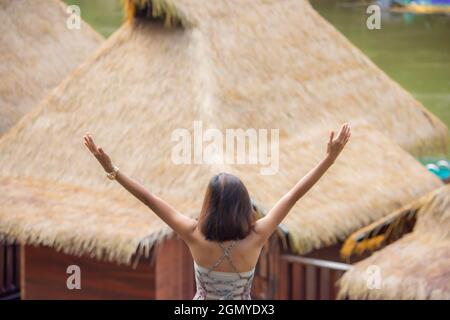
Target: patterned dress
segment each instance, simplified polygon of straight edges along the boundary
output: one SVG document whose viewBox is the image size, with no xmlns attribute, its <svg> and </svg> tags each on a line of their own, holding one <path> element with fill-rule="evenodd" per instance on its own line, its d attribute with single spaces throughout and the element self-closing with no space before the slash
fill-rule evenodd
<svg viewBox="0 0 450 320">
<path fill-rule="evenodd" d="M 228 247 L 224 247 L 222 243 L 218 243 L 224 251 L 223 255 L 209 268 L 205 268 L 194 262 L 197 292 L 193 299 L 196 300 L 251 300 L 250 292 L 255 270 L 254 268 L 248 272 L 240 273 L 234 265 L 229 253 L 236 242 L 234 240 Z M 227 272 L 213 271 L 225 258 L 236 272 Z"/>
</svg>

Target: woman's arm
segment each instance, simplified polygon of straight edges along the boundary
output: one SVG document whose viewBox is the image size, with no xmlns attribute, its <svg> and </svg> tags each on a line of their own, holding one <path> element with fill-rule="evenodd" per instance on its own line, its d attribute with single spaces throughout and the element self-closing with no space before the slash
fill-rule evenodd
<svg viewBox="0 0 450 320">
<path fill-rule="evenodd" d="M 334 139 L 334 132 L 331 132 L 327 148 L 327 153 L 323 160 L 322 160 L 311 170 L 287 193 L 279 200 L 266 216 L 262 218 L 255 223 L 255 230 L 263 242 L 271 235 L 286 216 L 299 199 L 309 191 L 330 167 L 334 162 L 350 138 L 350 128 L 348 124 L 343 124 L 336 139 Z"/>
<path fill-rule="evenodd" d="M 186 241 L 189 240 L 195 228 L 197 223 L 195 219 L 187 217 L 176 210 L 163 200 L 149 192 L 146 188 L 135 180 L 125 175 L 123 172 L 119 171 L 116 176 L 116 180 L 128 191 L 147 206 L 154 212 L 178 234 Z M 110 158 L 104 151 L 102 148 L 97 146 L 90 135 L 86 135 L 84 138 L 84 143 L 87 147 L 97 159 L 107 173 L 114 171 L 114 167 Z"/>
</svg>

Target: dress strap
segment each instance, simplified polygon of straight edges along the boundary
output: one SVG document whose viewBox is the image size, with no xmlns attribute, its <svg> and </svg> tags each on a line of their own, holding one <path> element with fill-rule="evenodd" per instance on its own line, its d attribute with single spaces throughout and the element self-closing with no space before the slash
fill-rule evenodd
<svg viewBox="0 0 450 320">
<path fill-rule="evenodd" d="M 234 270 L 234 271 L 240 275 L 232 261 L 232 260 L 229 254 L 230 254 L 231 249 L 233 248 L 236 243 L 235 239 L 234 241 L 232 241 L 228 247 L 226 247 L 222 244 L 224 243 L 219 242 L 219 246 L 223 249 L 223 255 L 209 268 L 208 273 L 209 273 L 219 266 L 221 262 L 225 259 L 227 259 L 230 264 Z"/>
<path fill-rule="evenodd" d="M 229 254 L 233 246 L 235 245 L 236 241 L 233 241 L 230 245 L 229 247 L 225 248 L 222 243 L 219 243 L 219 244 L 224 251 L 224 259 L 225 257 L 228 261 L 230 265 L 239 276 L 240 277 L 241 277 L 239 272 L 235 265 L 234 264 L 232 260 L 232 259 Z"/>
</svg>

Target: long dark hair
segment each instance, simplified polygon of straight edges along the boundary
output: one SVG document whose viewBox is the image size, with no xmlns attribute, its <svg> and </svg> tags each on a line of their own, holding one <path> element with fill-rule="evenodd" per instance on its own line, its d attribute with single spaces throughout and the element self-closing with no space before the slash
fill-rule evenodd
<svg viewBox="0 0 450 320">
<path fill-rule="evenodd" d="M 244 239 L 252 230 L 255 217 L 249 194 L 245 186 L 239 178 L 233 175 L 225 173 L 220 173 L 211 179 L 207 188 L 199 220 L 200 230 L 207 240 L 223 242 L 224 241 Z"/>
</svg>

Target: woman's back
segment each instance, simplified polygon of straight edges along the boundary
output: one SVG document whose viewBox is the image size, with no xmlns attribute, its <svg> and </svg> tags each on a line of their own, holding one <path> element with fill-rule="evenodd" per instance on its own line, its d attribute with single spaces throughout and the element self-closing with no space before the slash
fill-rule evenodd
<svg viewBox="0 0 450 320">
<path fill-rule="evenodd" d="M 194 300 L 250 300 L 250 294 L 256 262 L 253 263 L 251 268 L 243 270 L 238 267 L 235 262 L 241 267 L 250 261 L 249 257 L 254 256 L 256 252 L 252 252 L 245 258 L 242 251 L 250 241 L 244 239 L 238 242 L 236 241 L 230 241 L 226 244 L 219 242 L 208 242 L 202 243 L 206 250 L 199 254 L 196 259 L 194 253 L 194 266 L 197 291 Z M 236 246 L 240 246 L 238 253 L 233 254 L 234 257 L 239 256 L 239 259 L 234 260 L 232 256 L 233 251 Z M 221 254 L 212 263 L 211 257 L 216 257 L 217 248 L 221 248 Z M 198 263 L 196 260 L 209 261 L 203 265 Z"/>
<path fill-rule="evenodd" d="M 258 260 L 260 252 L 262 248 L 261 243 L 256 234 L 253 230 L 246 238 L 235 241 L 228 241 L 220 242 L 207 240 L 198 228 L 195 229 L 193 240 L 188 243 L 190 251 L 195 262 L 200 266 L 207 268 L 211 267 L 216 261 L 220 259 L 224 253 L 224 249 L 232 244 L 232 248 L 230 248 L 229 255 L 234 264 L 234 265 L 239 272 L 247 272 L 254 268 Z M 225 261 L 216 266 L 215 271 L 224 272 L 235 272 L 235 269 L 231 266 L 229 262 Z"/>
</svg>

